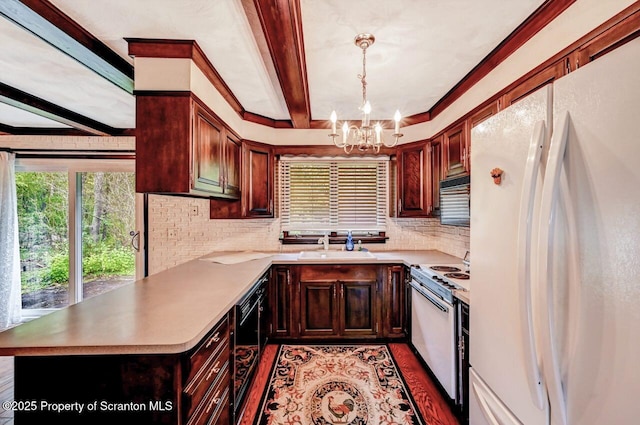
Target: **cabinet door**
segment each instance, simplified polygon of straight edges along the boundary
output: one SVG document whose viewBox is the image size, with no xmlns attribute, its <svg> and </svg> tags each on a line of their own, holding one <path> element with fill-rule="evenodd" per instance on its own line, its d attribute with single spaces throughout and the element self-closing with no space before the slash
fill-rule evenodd
<svg viewBox="0 0 640 425">
<path fill-rule="evenodd" d="M 428 216 L 431 211 L 431 203 L 429 199 L 429 192 L 428 179 L 426 178 L 428 166 L 427 159 L 427 143 L 423 142 L 399 148 L 398 156 L 398 180 L 399 188 L 398 193 L 399 197 L 398 202 L 398 216 L 403 217 L 421 217 Z"/>
<path fill-rule="evenodd" d="M 386 285 L 384 289 L 383 300 L 383 323 L 384 337 L 401 337 L 405 336 L 406 320 L 405 284 L 404 279 L 404 267 L 400 265 L 388 266 Z"/>
<path fill-rule="evenodd" d="M 240 140 L 235 136 L 226 131 L 225 132 L 226 136 L 225 149 L 225 153 L 224 190 L 224 194 L 232 198 L 240 198 L 241 154 L 242 149 Z"/>
<path fill-rule="evenodd" d="M 468 152 L 466 128 L 466 122 L 463 122 L 445 133 L 444 136 L 444 154 L 445 173 L 446 177 L 449 177 L 465 173 L 469 171 L 468 164 Z"/>
<path fill-rule="evenodd" d="M 429 166 L 427 173 L 428 183 L 430 190 L 428 194 L 430 203 L 430 216 L 440 216 L 440 181 L 442 178 L 442 135 L 440 137 L 432 140 L 429 144 L 427 150 L 428 155 L 427 159 Z"/>
<path fill-rule="evenodd" d="M 203 109 L 194 103 L 193 130 L 193 177 L 192 186 L 194 190 L 215 193 L 223 193 L 223 144 L 224 129 L 222 125 Z"/>
<path fill-rule="evenodd" d="M 273 150 L 270 146 L 251 142 L 243 142 L 244 161 L 243 165 L 244 173 L 243 200 L 244 204 L 243 211 L 243 215 L 247 217 L 273 217 L 273 196 L 274 191 L 273 186 Z"/>
<path fill-rule="evenodd" d="M 271 319 L 271 335 L 276 338 L 281 337 L 286 337 L 290 336 L 291 323 L 292 323 L 291 315 L 293 310 L 291 304 L 291 299 L 292 295 L 290 290 L 291 286 L 291 275 L 289 267 L 276 267 L 273 271 L 271 283 L 271 290 L 269 296 Z"/>
<path fill-rule="evenodd" d="M 470 116 L 468 124 L 469 128 L 471 129 L 475 127 L 498 112 L 498 104 L 494 101 L 487 105 L 482 108 Z"/>
<path fill-rule="evenodd" d="M 339 335 L 338 312 L 339 314 L 338 301 L 338 281 L 300 281 L 300 336 L 334 337 Z"/>
<path fill-rule="evenodd" d="M 340 327 L 343 335 L 348 337 L 350 336 L 375 335 L 378 329 L 377 310 L 377 281 L 349 281 L 347 282 L 340 282 L 340 298 L 341 302 Z"/>
</svg>

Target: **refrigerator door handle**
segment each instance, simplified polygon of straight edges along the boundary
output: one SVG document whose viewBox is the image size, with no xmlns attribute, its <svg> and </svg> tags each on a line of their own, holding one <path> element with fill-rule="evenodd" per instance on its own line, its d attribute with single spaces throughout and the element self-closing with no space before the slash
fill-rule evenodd
<svg viewBox="0 0 640 425">
<path fill-rule="evenodd" d="M 570 119 L 568 112 L 564 112 L 561 117 L 551 140 L 542 191 L 540 210 L 540 221 L 538 245 L 538 260 L 539 298 L 542 350 L 542 365 L 549 398 L 551 414 L 557 419 L 551 423 L 567 425 L 567 409 L 561 374 L 557 342 L 554 337 L 554 314 L 552 249 L 554 236 L 553 231 L 559 195 L 562 168 L 568 136 Z"/>
<path fill-rule="evenodd" d="M 547 398 L 538 362 L 537 352 L 539 343 L 537 341 L 533 322 L 532 305 L 532 241 L 534 237 L 532 234 L 534 207 L 536 195 L 536 189 L 540 166 L 540 161 L 546 133 L 544 121 L 539 121 L 535 125 L 530 144 L 524 172 L 523 188 L 521 196 L 518 229 L 518 283 L 522 332 L 524 345 L 524 355 L 530 393 L 534 403 L 541 411 L 546 408 Z"/>
</svg>

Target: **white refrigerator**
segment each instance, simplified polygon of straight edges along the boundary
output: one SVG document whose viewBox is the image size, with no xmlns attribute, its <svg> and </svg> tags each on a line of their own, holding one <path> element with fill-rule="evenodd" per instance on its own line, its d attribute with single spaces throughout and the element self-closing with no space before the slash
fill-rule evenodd
<svg viewBox="0 0 640 425">
<path fill-rule="evenodd" d="M 470 424 L 581 425 L 640 423 L 640 219 L 640 37 L 528 96 L 471 130 L 471 271 L 473 278 L 470 311 Z M 503 170 L 502 181 L 497 185 L 490 174 L 495 167 Z"/>
</svg>

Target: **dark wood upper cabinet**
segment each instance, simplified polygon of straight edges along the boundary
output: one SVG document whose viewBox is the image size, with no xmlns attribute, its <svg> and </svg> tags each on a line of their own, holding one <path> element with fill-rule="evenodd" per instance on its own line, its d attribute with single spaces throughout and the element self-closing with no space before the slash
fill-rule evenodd
<svg viewBox="0 0 640 425">
<path fill-rule="evenodd" d="M 427 160 L 427 145 L 424 141 L 401 146 L 398 150 L 397 161 L 398 196 L 397 205 L 397 213 L 399 217 L 416 217 L 425 216 L 429 215 L 428 186 L 426 179 L 428 165 Z"/>
<path fill-rule="evenodd" d="M 555 63 L 542 70 L 524 81 L 504 94 L 500 101 L 500 111 L 517 102 L 546 85 L 552 83 L 554 80 L 563 76 L 565 72 L 565 60 L 560 60 Z"/>
<path fill-rule="evenodd" d="M 243 167 L 244 185 L 243 196 L 244 208 L 243 206 L 244 216 L 253 218 L 264 217 L 274 217 L 274 211 L 273 205 L 274 193 L 274 162 L 273 147 L 261 143 L 245 141 L 243 144 Z"/>
<path fill-rule="evenodd" d="M 443 161 L 444 177 L 446 178 L 469 172 L 469 149 L 468 142 L 466 121 L 463 122 L 453 127 L 444 133 L 443 140 Z"/>
<path fill-rule="evenodd" d="M 137 93 L 136 98 L 136 192 L 143 192 L 173 194 L 238 199 L 240 195 L 240 159 L 241 145 L 238 137 L 229 129 L 204 105 L 192 93 L 171 93 L 155 92 L 153 93 Z"/>
<path fill-rule="evenodd" d="M 229 197 L 236 199 L 241 195 L 241 161 L 242 145 L 239 138 L 232 133 L 226 132 L 225 147 L 224 145 L 223 151 L 225 155 L 223 163 L 225 172 L 224 179 L 224 193 Z"/>
<path fill-rule="evenodd" d="M 269 218 L 274 216 L 274 150 L 272 146 L 266 144 L 245 140 L 239 143 L 237 139 L 228 137 L 226 150 L 229 155 L 237 155 L 243 159 L 236 163 L 236 167 L 228 169 L 227 192 L 233 190 L 241 193 L 241 200 L 211 199 L 210 204 L 210 219 L 219 219 L 262 218 Z M 241 186 L 236 182 L 242 181 Z"/>
<path fill-rule="evenodd" d="M 475 127 L 498 112 L 498 105 L 496 101 L 494 101 L 475 112 L 469 117 L 468 122 L 468 126 L 469 130 Z"/>
<path fill-rule="evenodd" d="M 440 166 L 441 144 L 439 140 L 432 141 L 421 141 L 403 145 L 398 148 L 396 161 L 392 165 L 392 178 L 397 181 L 395 208 L 391 208 L 392 213 L 399 217 L 433 217 L 437 203 L 438 186 L 440 173 Z"/>
<path fill-rule="evenodd" d="M 199 191 L 222 194 L 224 189 L 224 171 L 223 166 L 224 160 L 223 156 L 224 152 L 225 132 L 224 127 L 201 107 L 196 103 L 193 104 L 194 116 L 193 159 L 193 188 Z"/>
</svg>

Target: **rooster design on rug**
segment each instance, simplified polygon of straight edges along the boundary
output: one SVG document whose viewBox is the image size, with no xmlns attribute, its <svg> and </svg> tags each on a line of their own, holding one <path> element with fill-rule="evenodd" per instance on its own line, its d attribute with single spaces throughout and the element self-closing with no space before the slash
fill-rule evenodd
<svg viewBox="0 0 640 425">
<path fill-rule="evenodd" d="M 335 417 L 335 421 L 332 421 L 333 424 L 342 424 L 347 423 L 348 418 L 348 414 L 353 411 L 354 407 L 354 402 L 351 398 L 347 398 L 340 403 L 335 402 L 333 396 L 328 396 L 328 409 L 331 414 Z"/>
</svg>

